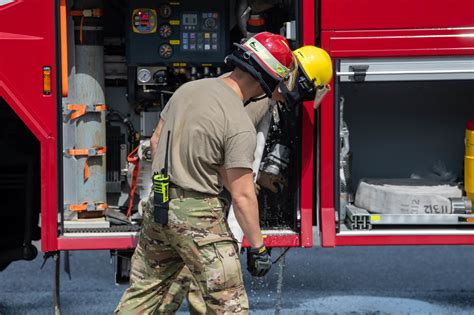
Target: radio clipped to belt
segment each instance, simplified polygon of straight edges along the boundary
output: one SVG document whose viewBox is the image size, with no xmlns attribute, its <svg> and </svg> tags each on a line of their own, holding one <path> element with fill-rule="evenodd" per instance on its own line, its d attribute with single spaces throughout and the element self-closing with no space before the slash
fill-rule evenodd
<svg viewBox="0 0 474 315">
<path fill-rule="evenodd" d="M 155 223 L 166 225 L 168 222 L 169 198 L 169 187 L 168 162 L 168 158 L 170 135 L 170 131 L 168 131 L 167 138 L 166 150 L 165 155 L 164 168 L 159 173 L 154 173 L 153 178 L 154 205 L 154 219 Z"/>
</svg>

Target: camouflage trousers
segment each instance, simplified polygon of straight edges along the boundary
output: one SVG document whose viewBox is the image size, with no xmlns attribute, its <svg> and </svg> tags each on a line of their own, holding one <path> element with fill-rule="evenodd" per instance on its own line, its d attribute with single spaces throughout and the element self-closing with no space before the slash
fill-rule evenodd
<svg viewBox="0 0 474 315">
<path fill-rule="evenodd" d="M 159 313 L 173 314 L 178 311 L 184 300 L 187 298 L 189 313 L 193 315 L 206 315 L 206 306 L 201 292 L 197 283 L 189 269 L 185 265 L 171 285 L 169 290 L 164 297 L 163 301 L 158 310 Z"/>
<path fill-rule="evenodd" d="M 130 286 L 125 292 L 116 310 L 116 314 L 174 314 L 173 302 L 168 300 L 174 296 L 169 294 L 174 285 L 176 289 L 182 289 L 175 281 L 186 265 L 196 281 L 205 303 L 205 314 L 248 314 L 248 300 L 244 287 L 236 241 L 233 237 L 224 219 L 223 203 L 217 198 L 178 198 L 170 200 L 169 223 L 165 226 L 154 223 L 151 202 L 144 208 L 144 221 L 138 244 L 133 256 L 130 277 Z"/>
</svg>

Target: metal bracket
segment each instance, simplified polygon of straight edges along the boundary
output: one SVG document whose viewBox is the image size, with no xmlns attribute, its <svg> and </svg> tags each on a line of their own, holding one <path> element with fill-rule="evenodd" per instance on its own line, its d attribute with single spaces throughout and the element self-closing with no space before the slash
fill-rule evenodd
<svg viewBox="0 0 474 315">
<path fill-rule="evenodd" d="M 80 149 L 72 148 L 68 148 L 63 151 L 64 155 L 69 157 L 78 156 L 88 156 L 86 157 L 103 156 L 106 152 L 106 147 L 95 147 L 93 148 Z"/>
<path fill-rule="evenodd" d="M 349 71 L 350 71 L 354 72 L 353 76 L 350 77 L 356 82 L 364 82 L 366 77 L 369 66 L 367 65 L 358 65 L 356 66 L 349 66 Z"/>
<path fill-rule="evenodd" d="M 99 202 L 93 203 L 84 202 L 80 204 L 65 204 L 63 209 L 69 211 L 73 212 L 92 211 L 103 211 L 107 209 L 108 207 L 107 203 L 103 202 Z"/>
<path fill-rule="evenodd" d="M 350 228 L 353 230 L 371 230 L 372 228 L 370 213 L 364 209 L 358 208 L 352 205 L 348 205 L 346 206 L 347 212 L 347 217 L 349 220 L 350 224 Z"/>
<path fill-rule="evenodd" d="M 63 106 L 63 115 L 66 115 L 64 116 L 70 115 L 70 119 L 73 120 L 78 118 L 86 114 L 87 113 L 98 113 L 106 110 L 106 105 L 104 104 L 66 104 L 64 105 Z"/>
</svg>

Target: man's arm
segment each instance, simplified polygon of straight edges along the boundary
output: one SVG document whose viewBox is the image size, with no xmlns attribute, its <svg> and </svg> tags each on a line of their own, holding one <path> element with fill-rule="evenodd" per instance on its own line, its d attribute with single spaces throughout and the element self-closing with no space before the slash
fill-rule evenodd
<svg viewBox="0 0 474 315">
<path fill-rule="evenodd" d="M 263 243 L 263 239 L 260 228 L 259 221 L 259 212 L 257 199 L 254 186 L 252 169 L 240 168 L 230 168 L 225 171 L 228 187 L 232 197 L 232 202 L 236 218 L 243 231 L 246 238 L 252 248 L 259 248 Z"/>
<path fill-rule="evenodd" d="M 227 189 L 230 193 L 230 190 L 228 182 L 226 169 L 222 166 L 219 169 L 219 174 L 223 184 L 226 190 Z"/>
<path fill-rule="evenodd" d="M 151 153 L 152 159 L 154 159 L 157 149 L 158 142 L 161 132 L 161 131 L 164 121 L 161 117 L 156 127 L 150 140 L 151 149 Z"/>
</svg>

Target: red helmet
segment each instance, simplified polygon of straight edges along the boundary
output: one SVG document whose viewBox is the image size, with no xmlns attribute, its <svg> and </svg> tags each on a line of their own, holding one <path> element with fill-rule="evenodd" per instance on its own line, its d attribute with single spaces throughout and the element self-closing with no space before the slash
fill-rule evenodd
<svg viewBox="0 0 474 315">
<path fill-rule="evenodd" d="M 240 44 L 235 44 L 238 48 L 233 54 L 226 57 L 225 62 L 231 66 L 235 66 L 252 75 L 260 84 L 266 95 L 270 97 L 279 83 L 293 73 L 296 66 L 294 56 L 287 41 L 283 36 L 274 34 L 267 32 L 263 32 L 257 34 Z"/>
</svg>

